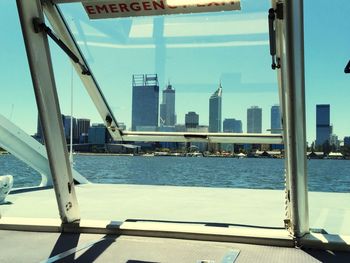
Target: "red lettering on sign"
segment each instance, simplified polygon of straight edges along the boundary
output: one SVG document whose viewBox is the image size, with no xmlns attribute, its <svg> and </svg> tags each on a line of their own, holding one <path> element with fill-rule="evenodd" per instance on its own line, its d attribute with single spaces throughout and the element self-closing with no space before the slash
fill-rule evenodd
<svg viewBox="0 0 350 263">
<path fill-rule="evenodd" d="M 109 8 L 110 12 L 114 13 L 118 13 L 118 8 L 116 4 L 109 4 Z"/>
<path fill-rule="evenodd" d="M 125 3 L 121 3 L 120 5 L 119 3 L 119 8 L 121 12 L 125 12 L 123 11 L 128 12 L 129 12 L 129 10 L 126 4 Z"/>
<path fill-rule="evenodd" d="M 165 6 L 163 1 L 162 0 L 158 2 L 156 1 L 152 1 L 153 5 L 153 7 L 155 10 L 159 10 L 157 9 L 159 8 L 163 10 L 165 9 Z"/>
<path fill-rule="evenodd" d="M 93 6 L 85 6 L 85 8 L 87 12 L 89 15 L 94 14 L 96 14 L 95 10 Z"/>
<path fill-rule="evenodd" d="M 152 9 L 149 2 L 144 2 L 146 1 L 142 2 L 143 7 L 145 11 L 147 11 L 152 10 Z"/>
<path fill-rule="evenodd" d="M 140 11 L 141 9 L 141 8 L 138 2 L 134 2 L 130 3 L 130 9 L 134 11 Z"/>
<path fill-rule="evenodd" d="M 106 5 L 99 5 L 101 6 L 97 5 L 95 6 L 96 8 L 97 13 L 109 13 L 109 11 Z"/>
</svg>

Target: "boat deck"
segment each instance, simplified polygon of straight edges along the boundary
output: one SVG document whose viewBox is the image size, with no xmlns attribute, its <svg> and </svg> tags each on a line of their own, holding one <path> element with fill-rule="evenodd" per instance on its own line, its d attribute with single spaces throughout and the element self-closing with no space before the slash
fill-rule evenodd
<svg viewBox="0 0 350 263">
<path fill-rule="evenodd" d="M 220 188 L 186 187 L 137 185 L 86 184 L 76 186 L 76 190 L 82 219 L 95 220 L 123 221 L 135 219 L 144 220 L 208 223 L 215 223 L 250 226 L 260 226 L 276 228 L 283 228 L 284 212 L 284 192 L 277 190 L 267 190 Z M 350 194 L 310 192 L 309 196 L 310 208 L 310 228 L 323 229 L 329 233 L 336 234 L 350 235 Z M 7 197 L 7 204 L 1 205 L 0 210 L 2 217 L 39 218 L 59 219 L 54 189 L 36 191 L 14 192 Z"/>
<path fill-rule="evenodd" d="M 0 247 L 4 248 L 0 254 L 0 262 L 94 262 L 139 263 L 206 263 L 240 263 L 249 262 L 266 263 L 293 262 L 349 262 L 350 253 L 344 252 L 333 253 L 329 251 L 309 250 L 281 247 L 249 245 L 248 244 L 182 240 L 178 239 L 144 237 L 89 234 L 66 234 L 10 231 L 0 230 Z M 18 248 L 21 248 L 19 253 Z"/>
<path fill-rule="evenodd" d="M 61 225 L 53 189 L 16 191 L 9 195 L 6 204 L 1 205 L 0 234 L 0 247 L 5 248 L 0 255 L 0 262 L 39 262 L 43 260 L 49 262 L 121 262 L 126 263 L 185 262 L 223 262 L 349 262 L 350 252 L 333 252 L 318 250 L 305 250 L 293 248 L 294 241 L 283 227 L 284 212 L 283 191 L 273 190 L 235 189 L 136 185 L 115 185 L 89 184 L 76 186 L 81 215 L 80 230 L 75 234 L 75 228 L 68 229 Z M 350 198 L 348 194 L 319 193 L 310 193 L 310 203 L 312 207 L 310 216 L 312 228 L 322 228 L 331 233 L 349 234 L 350 210 L 345 208 L 349 203 Z M 17 253 L 17 247 L 21 247 L 21 253 Z M 236 261 L 230 260 L 239 254 Z M 249 238 L 250 245 L 245 242 Z M 232 257 L 227 261 L 223 259 Z"/>
</svg>

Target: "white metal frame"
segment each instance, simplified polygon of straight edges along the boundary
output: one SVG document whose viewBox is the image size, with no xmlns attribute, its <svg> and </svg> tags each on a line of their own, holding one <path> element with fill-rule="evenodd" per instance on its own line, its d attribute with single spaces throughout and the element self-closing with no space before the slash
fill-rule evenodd
<svg viewBox="0 0 350 263">
<path fill-rule="evenodd" d="M 283 4 L 284 18 L 276 22 L 277 41 L 277 55 L 280 59 L 281 67 L 278 71 L 281 104 L 283 116 L 283 137 L 276 135 L 229 134 L 159 133 L 124 132 L 119 131 L 116 121 L 94 77 L 81 74 L 81 66 L 75 66 L 78 73 L 114 139 L 129 141 L 173 141 L 184 142 L 193 141 L 243 143 L 282 143 L 284 137 L 284 142 L 286 150 L 287 200 L 290 213 L 290 231 L 297 239 L 309 233 L 308 212 L 307 177 L 306 169 L 305 102 L 303 30 L 303 0 L 272 0 L 272 5 L 276 6 L 277 2 Z M 36 17 L 43 18 L 40 1 L 17 0 L 34 85 L 39 109 L 41 115 L 52 175 L 61 217 L 63 222 L 72 222 L 79 219 L 78 210 L 67 152 L 63 138 L 62 125 L 60 119 L 59 110 L 47 40 L 45 34 L 34 34 L 32 27 L 31 18 Z M 83 62 L 88 69 L 88 67 L 58 8 L 54 3 L 79 1 L 57 0 L 55 1 L 43 1 L 45 13 L 56 33 Z M 68 204 L 72 205 L 71 209 L 66 210 Z M 111 122 L 106 121 L 107 116 L 111 118 Z M 72 187 L 68 192 L 67 184 Z M 48 117 L 55 116 L 54 120 Z M 46 89 L 42 88 L 45 83 Z"/>
<path fill-rule="evenodd" d="M 276 19 L 277 49 L 277 56 L 280 60 L 281 67 L 278 71 L 278 76 L 283 119 L 283 134 L 285 146 L 286 174 L 286 183 L 288 210 L 288 225 L 292 234 L 297 237 L 301 237 L 309 232 L 308 193 L 307 187 L 306 156 L 306 137 L 305 114 L 305 86 L 304 67 L 303 4 L 303 0 L 274 0 L 273 5 L 275 9 L 277 3 L 283 4 L 283 19 Z"/>
<path fill-rule="evenodd" d="M 63 223 L 72 223 L 80 220 L 78 203 L 76 197 L 73 178 L 70 164 L 68 158 L 68 153 L 63 131 L 63 127 L 57 93 L 52 66 L 51 58 L 47 36 L 41 32 L 37 33 L 34 31 L 33 19 L 38 18 L 44 22 L 44 17 L 40 0 L 17 0 L 17 5 L 28 59 L 39 113 L 42 125 L 49 162 L 60 216 Z"/>
<path fill-rule="evenodd" d="M 41 174 L 42 179 L 40 185 L 44 187 L 53 185 L 51 173 L 45 147 L 40 143 L 10 121 L 0 114 L 0 146 L 5 149 L 9 152 Z M 74 169 L 72 169 L 73 176 L 74 180 L 81 184 L 85 184 L 90 182 L 78 172 Z"/>
</svg>

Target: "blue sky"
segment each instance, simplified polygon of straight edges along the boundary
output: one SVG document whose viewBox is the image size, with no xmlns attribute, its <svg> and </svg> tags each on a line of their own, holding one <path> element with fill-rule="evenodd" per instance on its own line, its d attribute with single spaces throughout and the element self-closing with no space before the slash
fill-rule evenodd
<svg viewBox="0 0 350 263">
<path fill-rule="evenodd" d="M 81 6 L 77 4 L 67 6 L 63 9 L 74 33 L 117 119 L 130 127 L 131 119 L 131 84 L 132 74 L 158 73 L 162 89 L 169 79 L 176 90 L 176 110 L 179 123 L 183 123 L 185 112 L 194 111 L 200 114 L 200 124 L 208 124 L 208 100 L 221 81 L 223 88 L 223 118 L 232 118 L 241 119 L 243 123 L 243 130 L 246 131 L 246 108 L 257 105 L 263 108 L 263 130 L 269 129 L 270 107 L 278 102 L 277 84 L 275 72 L 270 69 L 271 59 L 269 53 L 266 15 L 270 1 L 242 0 L 242 11 L 211 14 L 137 18 L 138 19 L 113 19 L 89 21 Z M 350 56 L 350 31 L 347 16 L 350 12 L 350 2 L 346 0 L 338 0 L 335 4 L 325 0 L 315 1 L 305 0 L 305 40 L 307 127 L 307 136 L 310 143 L 315 137 L 315 105 L 319 103 L 331 104 L 331 121 L 334 126 L 334 132 L 342 138 L 350 133 L 348 102 L 350 98 L 350 76 L 343 74 L 343 69 Z M 33 90 L 14 1 L 6 0 L 0 2 L 2 33 L 0 56 L 0 70 L 1 95 L 0 112 L 31 134 L 35 133 L 37 113 Z M 55 45 L 51 45 L 57 84 L 62 113 L 69 114 L 70 106 L 71 67 L 67 58 Z M 101 122 L 98 114 L 77 76 L 73 76 L 75 97 L 74 116 L 79 117 L 88 117 L 94 122 Z"/>
</svg>

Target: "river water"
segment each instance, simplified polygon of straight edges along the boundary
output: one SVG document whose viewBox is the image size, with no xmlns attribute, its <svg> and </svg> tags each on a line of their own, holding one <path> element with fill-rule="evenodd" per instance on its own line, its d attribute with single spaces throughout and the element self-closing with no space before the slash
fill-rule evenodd
<svg viewBox="0 0 350 263">
<path fill-rule="evenodd" d="M 284 189 L 284 159 L 270 159 L 248 158 L 243 159 L 211 157 L 210 158 L 162 157 L 122 156 L 80 155 L 74 155 L 74 167 L 90 181 L 96 183 L 135 184 L 154 185 L 192 186 L 267 189 Z M 335 192 L 350 192 L 350 160 L 308 160 L 308 186 L 310 191 Z M 0 175 L 9 174 L 14 175 L 14 187 L 34 186 L 40 183 L 41 178 L 38 173 L 11 155 L 0 155 Z"/>
</svg>

